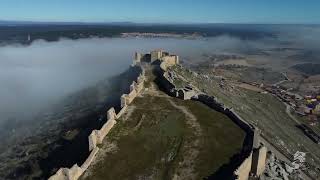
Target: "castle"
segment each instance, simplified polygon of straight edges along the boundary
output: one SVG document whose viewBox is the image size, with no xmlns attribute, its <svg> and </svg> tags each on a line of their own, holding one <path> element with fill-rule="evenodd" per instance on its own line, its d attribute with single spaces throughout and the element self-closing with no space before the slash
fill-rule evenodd
<svg viewBox="0 0 320 180">
<path fill-rule="evenodd" d="M 173 81 L 172 74 L 168 68 L 168 67 L 180 64 L 179 63 L 179 59 L 172 58 L 170 61 L 166 61 L 166 58 L 162 58 L 168 56 L 168 52 L 163 56 L 160 51 L 152 51 L 155 55 L 160 61 L 160 65 L 159 82 L 161 86 L 169 95 L 185 100 L 193 100 L 201 102 L 211 108 L 225 114 L 241 128 L 247 133 L 248 145 L 241 153 L 242 157 L 236 169 L 233 173 L 236 180 L 245 180 L 258 178 L 264 171 L 266 167 L 267 149 L 264 145 L 260 143 L 260 131 L 255 127 L 251 124 L 248 123 L 243 119 L 234 111 L 232 107 L 227 107 L 215 97 L 206 94 L 198 91 L 194 89 L 191 85 L 187 85 L 183 87 L 178 88 Z M 140 60 L 144 58 L 138 53 L 136 55 Z M 154 58 L 150 58 L 152 63 L 158 59 L 151 60 Z"/>
<path fill-rule="evenodd" d="M 237 177 L 238 180 L 247 180 L 251 176 L 259 177 L 263 172 L 265 168 L 267 150 L 264 146 L 259 144 L 259 132 L 249 124 L 234 112 L 232 108 L 227 108 L 214 97 L 195 91 L 189 86 L 180 89 L 176 87 L 170 78 L 170 74 L 167 68 L 175 65 L 179 65 L 179 57 L 176 55 L 170 55 L 169 53 L 162 50 L 156 50 L 147 54 L 135 53 L 132 66 L 136 66 L 141 68 L 141 73 L 136 80 L 130 86 L 130 92 L 127 94 L 123 94 L 120 99 L 121 105 L 121 109 L 117 114 L 114 108 L 109 109 L 106 113 L 107 121 L 99 130 L 93 130 L 91 134 L 89 135 L 88 140 L 90 154 L 84 163 L 79 167 L 77 163 L 70 168 L 61 168 L 53 175 L 48 180 L 77 180 L 88 168 L 93 161 L 100 148 L 97 146 L 102 143 L 104 139 L 116 123 L 118 118 L 125 112 L 128 106 L 141 92 L 144 88 L 144 83 L 146 78 L 143 63 L 158 64 L 161 72 L 159 75 L 161 86 L 166 90 L 169 95 L 186 100 L 189 99 L 199 101 L 216 110 L 222 112 L 227 115 L 239 126 L 247 132 L 250 137 L 250 147 L 246 149 L 239 165 L 237 169 L 234 173 Z"/>
<path fill-rule="evenodd" d="M 167 52 L 164 51 L 160 49 L 158 50 L 151 51 L 151 53 L 143 54 L 136 52 L 134 58 L 134 65 L 138 64 L 142 62 L 153 63 L 158 62 L 162 63 L 163 61 L 166 66 L 171 66 L 179 64 L 179 56 L 175 55 L 171 55 Z"/>
</svg>

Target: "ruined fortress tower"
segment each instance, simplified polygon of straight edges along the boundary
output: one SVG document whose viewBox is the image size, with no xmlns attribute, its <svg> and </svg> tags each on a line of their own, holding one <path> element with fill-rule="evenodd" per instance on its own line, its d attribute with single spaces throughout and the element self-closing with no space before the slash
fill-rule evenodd
<svg viewBox="0 0 320 180">
<path fill-rule="evenodd" d="M 142 54 L 137 52 L 134 54 L 134 58 L 132 66 L 135 66 L 141 68 L 141 72 L 137 78 L 130 86 L 130 90 L 127 94 L 123 94 L 120 99 L 121 109 L 117 114 L 114 108 L 110 108 L 105 114 L 107 119 L 105 123 L 100 129 L 96 129 L 92 131 L 88 138 L 88 147 L 90 154 L 82 165 L 75 164 L 69 168 L 62 167 L 53 175 L 48 180 L 75 180 L 79 179 L 92 163 L 96 155 L 100 149 L 98 145 L 102 144 L 104 139 L 110 131 L 117 123 L 117 119 L 119 119 L 136 97 L 143 91 L 146 78 L 145 70 L 143 64 L 144 63 L 154 63 L 155 65 L 160 67 L 159 81 L 162 85 L 162 88 L 166 90 L 166 92 L 172 96 L 185 100 L 192 99 L 201 102 L 211 108 L 225 114 L 240 127 L 247 132 L 248 136 L 254 136 L 249 140 L 250 147 L 246 147 L 245 152 L 242 152 L 243 156 L 241 160 L 242 162 L 233 173 L 236 177 L 237 180 L 257 179 L 264 172 L 266 165 L 267 149 L 260 141 L 260 130 L 252 126 L 254 125 L 249 124 L 236 113 L 232 108 L 228 108 L 215 97 L 198 91 L 195 87 L 189 84 L 184 87 L 176 87 L 173 81 L 173 76 L 168 67 L 174 66 L 179 64 L 179 57 L 176 55 L 170 55 L 169 53 L 162 50 L 155 50 L 146 54 Z"/>
<path fill-rule="evenodd" d="M 149 52 L 151 53 L 143 54 L 136 52 L 134 56 L 134 65 L 138 63 L 144 62 L 153 63 L 157 61 L 163 62 L 167 65 L 165 66 L 171 66 L 179 64 L 179 56 L 175 55 L 171 55 L 167 52 L 164 51 L 160 49 L 156 50 Z"/>
</svg>

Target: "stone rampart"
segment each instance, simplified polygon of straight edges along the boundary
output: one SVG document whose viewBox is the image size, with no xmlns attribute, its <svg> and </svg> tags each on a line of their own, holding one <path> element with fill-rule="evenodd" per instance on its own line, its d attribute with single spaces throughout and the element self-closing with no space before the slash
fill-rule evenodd
<svg viewBox="0 0 320 180">
<path fill-rule="evenodd" d="M 66 168 L 60 168 L 56 173 L 56 174 L 51 176 L 49 179 L 50 180 L 67 180 L 68 178 L 66 174 L 67 174 L 68 169 Z"/>
<path fill-rule="evenodd" d="M 108 121 L 110 119 L 115 119 L 116 117 L 116 113 L 114 108 L 110 108 L 107 112 L 107 117 Z"/>
<path fill-rule="evenodd" d="M 163 90 L 169 95 L 175 97 L 179 96 L 178 95 L 178 93 L 176 87 L 173 82 L 172 82 L 166 77 L 168 76 L 167 69 L 164 67 L 164 65 L 166 63 L 162 62 L 158 71 L 157 72 L 159 87 Z"/>
<path fill-rule="evenodd" d="M 192 99 L 197 100 L 210 107 L 213 109 L 214 109 L 220 112 L 224 112 L 226 108 L 224 106 L 222 103 L 218 102 L 217 98 L 203 94 L 200 94 Z"/>
<path fill-rule="evenodd" d="M 260 175 L 264 172 L 266 165 L 267 152 L 267 148 L 264 146 L 262 146 L 254 150 L 252 160 L 252 167 L 251 171 L 256 177 L 260 177 Z"/>
<path fill-rule="evenodd" d="M 218 99 L 212 96 L 209 96 L 205 94 L 201 94 L 199 95 L 194 97 L 191 99 L 199 101 L 211 108 L 218 111 L 223 113 L 226 115 L 235 123 L 242 129 L 246 132 L 245 144 L 243 148 L 241 153 L 240 160 L 238 161 L 242 162 L 234 172 L 234 175 L 238 176 L 238 180 L 247 180 L 250 174 L 252 166 L 252 155 L 254 136 L 254 130 L 253 126 L 249 124 L 244 120 L 231 108 L 230 109 L 225 107 L 222 103 L 218 101 Z"/>
<path fill-rule="evenodd" d="M 127 107 L 127 105 L 126 105 L 124 106 L 123 106 L 116 116 L 117 119 L 120 118 L 122 114 L 126 111 Z"/>
<path fill-rule="evenodd" d="M 239 180 L 247 180 L 250 176 L 251 172 L 254 176 L 258 176 L 264 171 L 266 154 L 267 151 L 266 148 L 256 149 L 259 141 L 259 134 L 255 127 L 247 122 L 231 108 L 228 108 L 221 102 L 215 97 L 207 95 L 202 93 L 198 94 L 190 93 L 190 95 L 185 93 L 180 90 L 177 90 L 173 82 L 170 81 L 167 77 L 167 64 L 164 62 L 162 62 L 159 67 L 160 71 L 159 76 L 159 84 L 162 89 L 166 91 L 166 93 L 172 96 L 177 97 L 183 99 L 190 99 L 202 102 L 204 104 L 213 109 L 223 113 L 226 115 L 235 123 L 246 132 L 246 136 L 243 148 L 238 162 L 239 164 L 238 168 L 232 173 L 237 176 Z M 257 152 L 255 151 L 259 152 L 257 156 L 255 153 L 255 159 L 253 162 L 253 152 Z"/>
<path fill-rule="evenodd" d="M 130 86 L 130 90 L 129 94 L 123 94 L 121 97 L 121 108 L 122 108 L 130 104 L 136 97 L 141 91 L 144 87 L 145 75 L 143 70 L 142 72 L 138 77 L 135 83 L 135 80 Z"/>
<path fill-rule="evenodd" d="M 110 108 L 107 112 L 107 119 L 106 123 L 102 126 L 100 130 L 93 130 L 88 138 L 90 155 L 88 157 L 85 161 L 80 167 L 76 164 L 69 168 L 61 168 L 53 175 L 48 180 L 77 180 L 88 168 L 93 161 L 95 157 L 99 150 L 97 145 L 102 143 L 104 139 L 116 123 L 116 119 L 117 119 L 123 114 L 127 107 L 141 91 L 144 87 L 145 73 L 144 69 L 141 66 L 133 64 L 136 66 L 141 67 L 142 73 L 138 77 L 136 82 L 134 81 L 130 86 L 130 90 L 129 94 L 122 95 L 120 99 L 121 103 L 121 110 L 116 115 L 115 108 Z M 136 58 L 135 60 L 139 59 L 140 55 L 136 54 Z"/>
<path fill-rule="evenodd" d="M 241 128 L 248 134 L 253 138 L 254 132 L 254 127 L 243 119 L 231 108 L 229 108 L 225 107 L 223 103 L 219 102 L 217 98 L 212 96 L 209 96 L 205 94 L 199 94 L 191 99 L 199 101 L 217 111 L 221 112 L 225 114 L 235 123 Z M 249 145 L 253 148 L 253 142 Z"/>
<path fill-rule="evenodd" d="M 98 144 L 101 144 L 103 140 L 105 137 L 116 123 L 116 120 L 114 119 L 109 119 L 103 126 L 100 130 L 99 133 L 99 138 L 97 138 L 98 142 Z"/>
<path fill-rule="evenodd" d="M 82 174 L 85 171 L 76 164 L 74 165 L 69 169 L 67 168 L 60 168 L 55 175 L 52 176 L 48 179 L 51 180 L 75 180 L 79 178 Z"/>
<path fill-rule="evenodd" d="M 86 170 L 90 165 L 94 159 L 99 150 L 99 148 L 97 147 L 95 148 L 91 151 L 91 152 L 89 156 L 86 160 L 81 166 L 81 169 Z"/>
<path fill-rule="evenodd" d="M 67 171 L 67 176 L 69 180 L 75 180 L 79 178 L 81 176 L 85 169 L 83 169 L 76 164 L 74 166 Z"/>
<path fill-rule="evenodd" d="M 97 139 L 101 138 L 99 136 L 99 131 L 97 130 L 93 130 L 89 136 L 88 138 L 89 144 L 89 151 L 93 150 L 96 146 L 97 147 L 99 140 Z"/>
<path fill-rule="evenodd" d="M 90 134 L 88 138 L 89 144 L 89 151 L 90 151 L 97 147 L 98 144 L 101 144 L 104 138 L 115 124 L 116 124 L 116 119 L 115 121 L 116 115 L 114 108 L 110 108 L 107 112 L 107 121 L 102 127 L 100 130 L 93 130 L 91 134 Z"/>
<path fill-rule="evenodd" d="M 198 94 L 197 92 L 191 89 L 183 88 L 181 88 L 177 90 L 177 94 L 176 98 L 177 97 L 184 100 L 188 100 L 192 99 L 192 98 L 197 96 Z"/>
<path fill-rule="evenodd" d="M 240 127 L 248 133 L 250 133 L 252 137 L 254 133 L 254 127 L 250 124 L 248 123 L 243 119 L 231 108 L 229 109 L 230 108 L 225 108 L 225 114 L 226 114 Z M 252 144 L 253 146 L 253 141 Z"/>
<path fill-rule="evenodd" d="M 163 63 L 160 63 L 160 67 L 163 71 L 167 71 L 168 68 L 165 62 L 161 62 Z"/>
<path fill-rule="evenodd" d="M 249 157 L 246 158 L 236 170 L 234 173 L 237 177 L 236 179 L 239 180 L 248 180 L 249 178 L 250 173 L 251 169 L 252 161 L 252 154 L 250 154 Z"/>
<path fill-rule="evenodd" d="M 160 59 L 164 62 L 166 62 L 164 63 L 168 66 L 171 66 L 179 64 L 179 57 L 175 55 L 168 55 L 170 56 L 165 56 Z"/>
<path fill-rule="evenodd" d="M 77 180 L 84 172 L 90 165 L 94 159 L 99 150 L 99 149 L 97 146 L 96 148 L 92 150 L 90 154 L 84 163 L 80 167 L 76 164 L 71 167 L 70 169 L 66 168 L 60 168 L 55 175 L 52 176 L 48 179 L 51 180 Z"/>
<path fill-rule="evenodd" d="M 267 148 L 263 146 L 260 146 L 259 139 L 260 135 L 260 131 L 240 117 L 232 108 L 227 108 L 214 97 L 203 94 L 201 94 L 193 99 L 201 102 L 212 108 L 225 114 L 247 133 L 246 142 L 245 146 L 242 153 L 242 162 L 234 173 L 238 178 L 240 180 L 247 180 L 250 174 L 256 177 L 258 177 L 264 172 L 265 168 L 266 160 Z"/>
</svg>

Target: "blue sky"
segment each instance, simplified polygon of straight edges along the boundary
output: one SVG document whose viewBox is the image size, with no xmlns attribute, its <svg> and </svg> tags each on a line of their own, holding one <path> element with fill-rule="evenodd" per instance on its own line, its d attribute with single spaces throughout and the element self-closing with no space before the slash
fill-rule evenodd
<svg viewBox="0 0 320 180">
<path fill-rule="evenodd" d="M 17 20 L 40 21 L 72 21 L 95 22 L 117 22 L 122 21 L 143 22 L 178 23 L 176 22 L 187 23 L 193 22 L 200 23 L 320 23 L 320 0 L 0 0 L 0 20 Z"/>
</svg>

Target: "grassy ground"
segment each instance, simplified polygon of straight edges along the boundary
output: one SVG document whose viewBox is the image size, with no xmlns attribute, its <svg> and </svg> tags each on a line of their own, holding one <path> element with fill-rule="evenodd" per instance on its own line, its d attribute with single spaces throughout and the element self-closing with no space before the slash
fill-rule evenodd
<svg viewBox="0 0 320 180">
<path fill-rule="evenodd" d="M 214 173 L 218 168 L 227 163 L 233 155 L 240 152 L 244 138 L 245 132 L 238 127 L 226 116 L 209 108 L 201 103 L 193 101 L 184 101 L 169 97 L 159 91 L 157 95 L 149 95 L 145 94 L 141 97 L 136 98 L 127 111 L 121 118 L 117 120 L 118 122 L 108 135 L 103 144 L 102 149 L 98 154 L 95 164 L 91 166 L 82 179 L 171 179 L 175 176 L 182 176 L 181 172 L 189 172 L 180 169 L 189 169 L 191 173 L 190 176 L 200 179 Z M 186 113 L 176 106 L 183 108 L 194 116 L 200 126 L 201 133 L 196 133 L 195 129 L 190 126 L 190 122 Z M 190 165 L 185 165 L 183 161 L 189 161 Z M 192 160 L 192 154 L 197 154 Z"/>
<path fill-rule="evenodd" d="M 225 81 L 222 87 L 219 84 L 219 80 L 207 79 L 200 76 L 196 77 L 194 76 L 186 79 L 191 82 L 200 89 L 216 97 L 228 107 L 233 107 L 241 116 L 243 118 L 249 122 L 259 127 L 265 137 L 283 151 L 289 154 L 294 154 L 297 150 L 307 152 L 307 161 L 314 166 L 312 171 L 318 166 L 320 165 L 320 150 L 319 145 L 314 143 L 314 142 L 304 135 L 302 131 L 296 127 L 297 123 L 286 113 L 286 108 L 284 104 L 270 94 L 264 94 L 237 87 L 232 87 L 232 85 Z M 187 71 L 181 68 L 175 72 Z M 316 178 L 319 175 L 314 174 Z"/>
<path fill-rule="evenodd" d="M 227 117 L 223 114 L 218 112 L 211 109 L 199 102 L 191 101 L 180 101 L 180 103 L 187 107 L 196 116 L 199 121 L 203 134 L 201 138 L 201 144 L 203 145 L 203 149 L 200 150 L 200 154 L 197 163 L 196 170 L 199 174 L 199 177 L 203 177 L 207 176 L 209 172 L 214 172 L 221 166 L 221 162 L 227 163 L 232 155 L 236 152 L 240 152 L 242 147 L 243 139 L 244 141 L 245 132 L 239 129 L 239 127 L 235 124 Z"/>
</svg>

